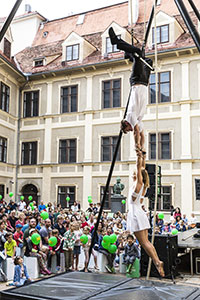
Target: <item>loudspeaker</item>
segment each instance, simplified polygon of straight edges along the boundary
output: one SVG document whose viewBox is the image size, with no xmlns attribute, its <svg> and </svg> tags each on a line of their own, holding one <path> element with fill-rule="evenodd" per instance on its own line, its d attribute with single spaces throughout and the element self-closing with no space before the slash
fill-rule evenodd
<svg viewBox="0 0 200 300">
<path fill-rule="evenodd" d="M 166 278 L 172 278 L 176 276 L 177 274 L 176 266 L 177 264 L 178 246 L 177 241 L 177 236 L 167 235 L 155 235 L 154 246 L 157 252 L 159 259 L 164 262 L 165 279 Z M 149 257 L 146 253 L 142 247 L 141 254 L 141 275 L 146 277 L 148 268 Z M 153 277 L 159 277 L 159 274 L 152 261 L 152 264 L 150 276 Z M 149 235 L 149 239 L 151 242 L 151 235 Z"/>
</svg>

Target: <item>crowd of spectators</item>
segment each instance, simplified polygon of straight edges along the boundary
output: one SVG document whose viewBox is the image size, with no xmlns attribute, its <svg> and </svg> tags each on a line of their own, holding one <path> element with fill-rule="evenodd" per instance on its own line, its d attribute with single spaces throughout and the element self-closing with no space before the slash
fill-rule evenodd
<svg viewBox="0 0 200 300">
<path fill-rule="evenodd" d="M 190 218 L 187 218 L 186 214 L 182 214 L 180 209 L 181 208 L 177 207 L 174 209 L 172 205 L 171 210 L 171 216 L 169 221 L 165 221 L 165 219 L 159 217 L 159 214 L 156 215 L 156 222 L 155 233 L 158 234 L 168 234 L 172 232 L 175 228 L 178 232 L 183 232 L 187 230 L 189 230 L 195 228 L 197 223 L 197 219 L 194 213 L 191 213 L 191 214 Z"/>
<path fill-rule="evenodd" d="M 85 256 L 84 267 L 80 270 L 88 272 L 88 264 L 89 250 L 100 205 L 91 203 L 85 213 L 76 202 L 69 208 L 62 208 L 61 205 L 55 205 L 49 202 L 46 206 L 42 200 L 38 207 L 34 200 L 31 205 L 22 200 L 17 204 L 12 201 L 8 204 L 3 200 L 0 206 L 0 255 L 0 265 L 3 260 L 3 256 L 10 257 L 14 260 L 21 263 L 23 268 L 23 261 L 16 257 L 16 247 L 21 248 L 21 254 L 27 256 L 37 257 L 40 269 L 40 273 L 44 275 L 50 275 L 51 263 L 51 259 L 55 254 L 57 261 L 57 272 L 60 272 L 60 254 L 63 253 L 65 258 L 65 271 L 79 270 L 79 256 L 81 252 L 81 246 Z M 127 264 L 129 272 L 136 258 L 140 258 L 140 251 L 139 246 L 132 233 L 128 232 L 126 226 L 126 220 L 127 214 L 123 214 L 119 211 L 113 214 L 105 211 L 104 210 L 99 224 L 92 253 L 95 264 L 95 270 L 99 269 L 97 261 L 97 251 L 106 256 L 108 262 L 106 266 L 107 271 L 111 273 L 115 273 L 115 268 L 119 263 L 119 255 L 124 252 L 124 263 Z M 174 228 L 180 231 L 184 231 L 195 227 L 197 222 L 196 218 L 193 213 L 188 221 L 186 214 L 181 214 L 180 208 L 172 209 L 170 221 L 165 221 L 165 218 L 160 218 L 158 213 L 156 217 L 156 225 L 155 230 L 157 234 L 169 234 Z M 102 241 L 105 235 L 109 236 L 113 234 L 117 235 L 117 239 L 115 243 L 117 247 L 116 253 L 111 253 L 103 247 Z M 34 244 L 31 237 L 36 233 L 40 234 L 41 240 L 38 245 Z M 57 241 L 56 245 L 50 247 L 49 242 L 49 237 L 56 237 Z M 82 243 L 80 238 L 83 234 L 87 236 L 87 243 Z M 40 214 L 45 211 L 48 213 L 48 217 L 44 221 Z"/>
</svg>

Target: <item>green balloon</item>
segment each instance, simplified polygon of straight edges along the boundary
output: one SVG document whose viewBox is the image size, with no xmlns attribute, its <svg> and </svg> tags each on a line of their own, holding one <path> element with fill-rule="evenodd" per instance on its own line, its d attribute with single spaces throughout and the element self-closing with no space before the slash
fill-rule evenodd
<svg viewBox="0 0 200 300">
<path fill-rule="evenodd" d="M 109 246 L 108 251 L 113 254 L 116 252 L 117 248 L 117 246 L 112 244 L 112 245 Z"/>
<path fill-rule="evenodd" d="M 24 200 L 24 196 L 21 196 L 20 199 L 23 200 Z"/>
<path fill-rule="evenodd" d="M 103 241 L 102 240 L 101 244 L 103 248 L 108 250 L 110 246 L 110 243 L 107 243 Z"/>
<path fill-rule="evenodd" d="M 80 241 L 84 244 L 86 244 L 88 241 L 88 236 L 87 235 L 83 235 L 80 237 Z"/>
<path fill-rule="evenodd" d="M 40 215 L 43 220 L 47 220 L 45 219 L 49 218 L 49 216 L 48 212 L 44 211 L 43 212 L 42 211 Z"/>
<path fill-rule="evenodd" d="M 66 201 L 69 202 L 70 201 L 70 197 L 66 197 Z"/>
<path fill-rule="evenodd" d="M 158 218 L 163 220 L 164 218 L 164 214 L 163 213 L 159 213 L 158 216 Z"/>
<path fill-rule="evenodd" d="M 90 197 L 88 200 L 89 203 L 92 203 L 92 199 Z"/>
<path fill-rule="evenodd" d="M 126 204 L 126 200 L 122 200 L 121 202 L 122 204 Z"/>
<path fill-rule="evenodd" d="M 32 201 L 33 197 L 31 196 L 29 196 L 28 199 L 30 201 Z"/>
<path fill-rule="evenodd" d="M 0 196 L 0 200 L 3 198 L 1 194 Z"/>
<path fill-rule="evenodd" d="M 110 236 L 106 235 L 103 237 L 103 241 L 108 244 L 109 243 L 111 243 L 111 239 Z"/>
<path fill-rule="evenodd" d="M 116 242 L 117 241 L 117 237 L 116 234 L 112 234 L 111 236 L 110 234 L 110 243 L 112 243 L 112 244 Z"/>
<path fill-rule="evenodd" d="M 12 197 L 14 195 L 13 192 L 10 192 L 9 195 L 9 197 Z"/>
<path fill-rule="evenodd" d="M 34 211 L 35 209 L 34 205 L 33 207 L 32 205 L 31 210 Z"/>
<path fill-rule="evenodd" d="M 51 238 L 50 237 L 48 241 L 49 245 L 49 246 L 54 247 L 57 243 L 57 238 L 53 236 Z"/>
<path fill-rule="evenodd" d="M 173 234 L 171 235 L 176 235 L 178 232 L 178 230 L 174 228 L 171 233 Z"/>
<path fill-rule="evenodd" d="M 40 242 L 41 237 L 40 236 L 38 233 L 34 233 L 31 237 L 31 240 L 34 245 L 38 245 Z"/>
<path fill-rule="evenodd" d="M 31 206 L 29 207 L 34 207 L 32 206 L 34 205 L 32 201 L 29 205 Z"/>
</svg>

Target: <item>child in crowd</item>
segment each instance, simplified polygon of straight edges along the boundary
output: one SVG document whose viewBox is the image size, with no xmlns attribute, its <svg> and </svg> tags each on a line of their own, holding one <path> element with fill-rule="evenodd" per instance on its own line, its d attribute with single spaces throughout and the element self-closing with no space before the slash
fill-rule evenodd
<svg viewBox="0 0 200 300">
<path fill-rule="evenodd" d="M 82 234 L 81 229 L 80 231 L 80 226 L 78 222 L 74 222 L 74 230 L 75 228 L 74 232 L 76 236 L 76 240 L 74 246 L 73 255 L 74 253 L 75 266 L 75 270 L 78 271 L 79 258 L 80 252 L 81 254 L 80 237 Z"/>
<path fill-rule="evenodd" d="M 7 257 L 11 257 L 13 260 L 15 255 L 16 249 L 16 242 L 13 238 L 13 234 L 12 233 L 8 233 L 7 236 L 7 240 L 4 245 L 5 252 L 5 256 Z"/>
<path fill-rule="evenodd" d="M 24 263 L 23 262 L 23 258 L 19 256 L 16 256 L 14 260 L 15 267 L 14 270 L 14 274 L 13 285 L 17 286 L 17 287 L 25 285 L 30 283 L 31 282 L 31 278 L 30 277 L 28 274 L 27 269 Z"/>
<path fill-rule="evenodd" d="M 87 236 L 88 238 L 88 242 L 85 244 L 81 243 L 82 249 L 83 247 L 85 257 L 85 261 L 84 265 L 85 265 L 84 271 L 87 272 L 88 272 L 89 255 L 89 250 L 91 242 L 91 237 L 89 233 L 90 232 L 90 228 L 87 226 L 86 225 L 83 229 L 83 234 Z"/>
<path fill-rule="evenodd" d="M 108 272 L 111 273 L 115 273 L 114 264 L 115 259 L 116 255 L 115 253 L 110 253 L 108 250 L 104 249 L 102 245 L 101 245 L 103 238 L 103 236 L 100 236 L 99 241 L 99 247 L 98 251 L 106 256 L 108 263 L 105 267 Z M 107 226 L 107 232 L 104 234 L 111 235 L 112 233 L 112 228 L 111 226 Z"/>
<path fill-rule="evenodd" d="M 51 259 L 53 255 L 56 255 L 57 262 L 57 266 L 56 270 L 59 271 L 60 271 L 60 261 L 61 245 L 61 240 L 59 236 L 59 232 L 58 229 L 53 229 L 52 232 L 52 236 L 57 238 L 57 244 L 54 246 L 53 247 L 49 246 L 49 250 L 50 252 L 48 258 L 48 266 L 50 269 L 51 265 Z"/>
<path fill-rule="evenodd" d="M 14 240 L 16 241 L 17 245 L 17 247 L 23 248 L 23 232 L 21 230 L 23 226 L 19 223 L 16 225 L 16 230 L 14 234 Z"/>
<path fill-rule="evenodd" d="M 71 223 L 69 228 L 71 228 L 66 232 L 65 232 L 64 236 L 64 240 L 63 247 L 65 258 L 65 264 L 66 272 L 71 270 L 70 268 L 72 267 L 72 271 L 73 269 L 74 271 L 73 264 L 73 255 L 74 245 L 76 240 L 76 236 L 74 232 L 74 230 L 75 228 L 73 223 Z"/>
<path fill-rule="evenodd" d="M 123 255 L 124 262 L 127 266 L 127 273 L 131 273 L 132 268 L 134 263 L 136 259 L 140 257 L 140 254 L 138 248 L 135 243 L 135 240 L 133 236 L 134 235 L 128 234 L 127 239 L 127 244 L 125 245 L 124 252 L 124 257 Z"/>
<path fill-rule="evenodd" d="M 47 256 L 41 249 L 41 242 L 39 245 L 35 245 L 31 240 L 31 236 L 35 233 L 38 233 L 37 229 L 34 228 L 29 231 L 29 237 L 27 241 L 27 245 L 25 254 L 26 256 L 37 257 L 40 269 L 40 273 L 44 275 L 49 275 L 52 273 L 46 268 Z"/>
<path fill-rule="evenodd" d="M 171 232 L 169 223 L 166 221 L 164 224 L 163 229 L 162 227 L 162 232 L 166 234 L 170 232 Z"/>
</svg>

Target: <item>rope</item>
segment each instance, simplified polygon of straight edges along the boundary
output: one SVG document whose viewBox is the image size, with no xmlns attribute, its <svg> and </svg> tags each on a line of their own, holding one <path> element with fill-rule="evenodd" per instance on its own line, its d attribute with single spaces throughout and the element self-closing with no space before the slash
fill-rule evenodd
<svg viewBox="0 0 200 300">
<path fill-rule="evenodd" d="M 158 64 L 157 45 L 157 33 L 156 14 L 156 5 L 157 1 L 155 0 L 154 5 L 154 37 L 155 57 L 155 76 L 156 90 L 155 88 L 156 94 L 156 169 L 156 177 L 155 196 L 154 210 L 153 219 L 153 232 L 152 236 L 151 243 L 154 244 L 155 236 L 155 231 L 156 215 L 157 211 L 158 195 L 158 70 L 157 66 Z M 145 279 L 149 280 L 150 273 L 151 269 L 152 260 L 149 256 L 148 270 L 147 273 L 147 278 Z"/>
<path fill-rule="evenodd" d="M 132 45 L 134 45 L 134 37 L 133 22 L 133 4 L 132 0 L 130 0 L 130 14 L 131 28 L 131 35 Z"/>
<path fill-rule="evenodd" d="M 146 0 L 145 0 L 144 5 L 144 35 L 143 39 L 145 42 L 146 28 Z"/>
</svg>

